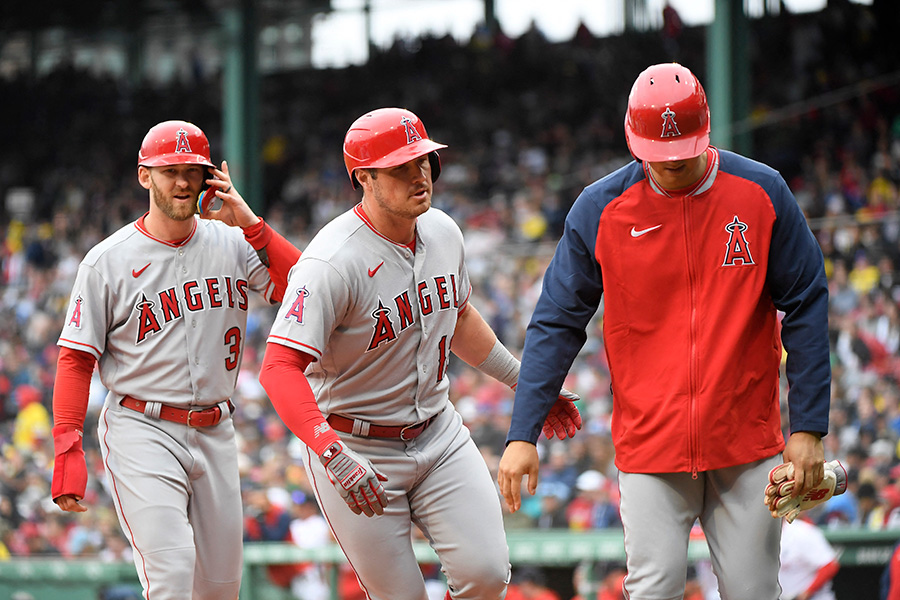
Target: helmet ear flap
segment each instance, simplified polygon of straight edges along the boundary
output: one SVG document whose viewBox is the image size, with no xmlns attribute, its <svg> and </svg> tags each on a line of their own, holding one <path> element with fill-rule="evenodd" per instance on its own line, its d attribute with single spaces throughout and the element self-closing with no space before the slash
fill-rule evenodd
<svg viewBox="0 0 900 600">
<path fill-rule="evenodd" d="M 441 164 L 440 157 L 437 151 L 433 151 L 428 154 L 428 157 L 431 169 L 431 176 L 432 182 L 436 182 L 440 176 L 441 170 Z"/>
</svg>

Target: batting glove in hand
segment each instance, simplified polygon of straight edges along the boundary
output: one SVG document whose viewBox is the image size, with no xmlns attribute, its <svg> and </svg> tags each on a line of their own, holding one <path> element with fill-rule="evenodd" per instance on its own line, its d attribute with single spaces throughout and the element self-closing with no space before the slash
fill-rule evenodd
<svg viewBox="0 0 900 600">
<path fill-rule="evenodd" d="M 370 462 L 338 441 L 331 444 L 319 457 L 332 483 L 355 514 L 364 514 L 369 517 L 382 514 L 387 504 L 387 497 L 381 481 L 387 481 L 387 477 L 378 472 Z"/>
<path fill-rule="evenodd" d="M 52 428 L 55 455 L 51 486 L 51 496 L 54 501 L 64 495 L 70 495 L 79 500 L 83 498 L 85 494 L 88 476 L 85 455 L 82 444 L 83 432 L 71 426 L 59 425 Z"/>
<path fill-rule="evenodd" d="M 574 403 L 580 399 L 579 395 L 562 388 L 543 425 L 542 430 L 547 439 L 552 439 L 555 435 L 561 440 L 574 436 L 577 430 L 582 429 L 582 417 Z"/>
<path fill-rule="evenodd" d="M 847 483 L 847 472 L 838 460 L 824 463 L 824 477 L 821 483 L 801 496 L 790 497 L 795 485 L 793 464 L 789 462 L 778 466 L 772 469 L 769 474 L 769 483 L 766 488 L 764 501 L 774 518 L 785 517 L 790 524 L 800 513 L 826 501 L 833 496 L 842 494 L 846 491 Z"/>
</svg>

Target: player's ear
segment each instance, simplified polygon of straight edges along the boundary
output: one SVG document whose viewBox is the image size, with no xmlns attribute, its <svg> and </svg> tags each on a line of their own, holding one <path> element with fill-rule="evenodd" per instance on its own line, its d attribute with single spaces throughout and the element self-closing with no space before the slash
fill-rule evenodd
<svg viewBox="0 0 900 600">
<path fill-rule="evenodd" d="M 137 174 L 140 185 L 144 188 L 149 190 L 152 186 L 151 181 L 151 174 L 150 169 L 144 166 L 138 166 Z"/>
</svg>

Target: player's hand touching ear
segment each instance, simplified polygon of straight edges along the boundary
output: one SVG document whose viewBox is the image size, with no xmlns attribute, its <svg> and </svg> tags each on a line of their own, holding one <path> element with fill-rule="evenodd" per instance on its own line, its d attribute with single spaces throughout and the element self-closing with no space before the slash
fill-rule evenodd
<svg viewBox="0 0 900 600">
<path fill-rule="evenodd" d="M 236 226 L 244 228 L 253 226 L 259 221 L 259 217 L 255 214 L 234 186 L 228 169 L 227 161 L 222 161 L 222 169 L 210 168 L 213 178 L 205 180 L 207 184 L 216 188 L 215 195 L 223 200 L 222 207 L 218 210 L 201 213 L 201 218 L 219 220 L 230 226 Z"/>
<path fill-rule="evenodd" d="M 331 444 L 319 457 L 332 483 L 355 514 L 364 514 L 369 517 L 382 514 L 387 504 L 387 497 L 382 482 L 387 481 L 387 477 L 377 471 L 367 459 L 347 447 L 342 442 L 338 441 Z"/>
</svg>

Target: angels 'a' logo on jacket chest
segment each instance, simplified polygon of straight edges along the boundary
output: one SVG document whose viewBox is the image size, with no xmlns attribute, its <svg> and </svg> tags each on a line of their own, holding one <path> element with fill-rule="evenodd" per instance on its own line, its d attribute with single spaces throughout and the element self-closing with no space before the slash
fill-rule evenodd
<svg viewBox="0 0 900 600">
<path fill-rule="evenodd" d="M 722 266 L 740 266 L 755 265 L 752 255 L 750 245 L 745 234 L 749 227 L 746 223 L 742 222 L 737 215 L 734 215 L 733 220 L 725 226 L 725 230 L 728 234 L 724 259 Z"/>
<path fill-rule="evenodd" d="M 397 338 L 400 332 L 404 331 L 416 322 L 416 314 L 411 296 L 412 290 L 407 289 L 395 296 L 391 301 L 386 303 L 379 297 L 370 317 L 374 320 L 373 327 L 373 334 L 366 351 L 374 350 L 382 344 L 391 342 Z M 452 274 L 441 275 L 417 282 L 414 291 L 418 303 L 419 313 L 423 319 L 437 312 L 459 309 L 459 302 L 456 275 Z"/>
</svg>

